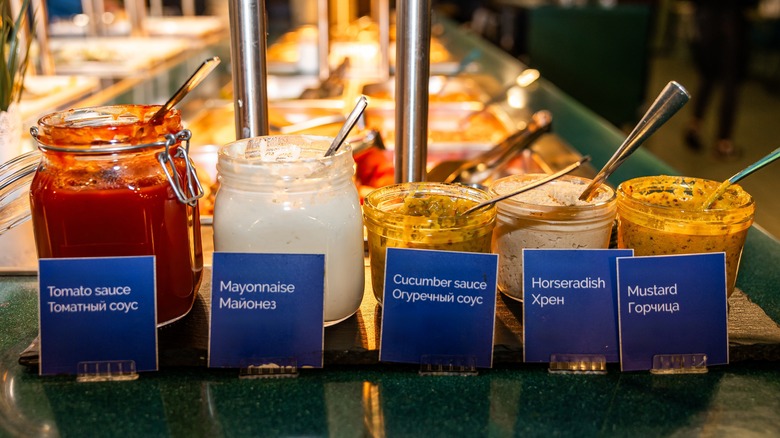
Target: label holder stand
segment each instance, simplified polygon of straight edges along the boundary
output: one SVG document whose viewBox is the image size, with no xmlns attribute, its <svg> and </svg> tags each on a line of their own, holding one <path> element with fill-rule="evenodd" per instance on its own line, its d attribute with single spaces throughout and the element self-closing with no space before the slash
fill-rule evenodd
<svg viewBox="0 0 780 438">
<path fill-rule="evenodd" d="M 548 372 L 554 374 L 598 374 L 602 375 L 607 373 L 606 364 L 606 356 L 597 354 L 551 354 Z"/>
<path fill-rule="evenodd" d="M 476 366 L 476 357 L 469 355 L 422 355 L 420 362 L 420 366 L 419 375 L 424 376 L 476 376 L 478 373 Z"/>
<path fill-rule="evenodd" d="M 296 357 L 287 357 L 285 358 L 268 358 L 252 361 L 252 364 L 239 368 L 239 379 L 279 378 L 296 378 L 300 375 Z"/>
<path fill-rule="evenodd" d="M 707 363 L 707 355 L 704 353 L 692 353 L 690 354 L 661 354 L 653 356 L 653 365 L 649 372 L 653 374 L 664 375 L 691 374 L 703 374 L 708 372 Z"/>
<path fill-rule="evenodd" d="M 130 381 L 138 379 L 139 376 L 136 370 L 136 363 L 132 360 L 116 360 L 114 361 L 87 361 L 79 362 L 77 366 L 77 374 L 76 381 L 80 383 L 95 382 L 122 381 Z"/>
</svg>

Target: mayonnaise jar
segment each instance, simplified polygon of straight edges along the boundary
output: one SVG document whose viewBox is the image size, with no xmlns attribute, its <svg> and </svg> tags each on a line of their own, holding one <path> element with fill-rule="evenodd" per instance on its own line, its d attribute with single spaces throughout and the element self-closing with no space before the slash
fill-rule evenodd
<svg viewBox="0 0 780 438">
<path fill-rule="evenodd" d="M 364 256 L 362 214 L 357 190 L 353 181 L 354 163 L 350 146 L 346 144 L 330 157 L 323 156 L 331 143 L 331 138 L 315 136 L 293 135 L 260 137 L 240 140 L 221 147 L 218 154 L 218 166 L 220 187 L 215 199 L 214 222 L 214 251 L 231 252 L 268 253 L 325 254 L 324 325 L 328 326 L 341 322 L 356 312 L 361 303 L 364 287 Z"/>
</svg>

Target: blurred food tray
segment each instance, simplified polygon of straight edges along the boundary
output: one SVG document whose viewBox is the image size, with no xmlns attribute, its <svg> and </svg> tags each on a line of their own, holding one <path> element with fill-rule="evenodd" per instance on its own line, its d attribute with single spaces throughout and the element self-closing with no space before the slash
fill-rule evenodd
<svg viewBox="0 0 780 438">
<path fill-rule="evenodd" d="M 56 74 L 85 75 L 107 77 L 127 77 L 152 67 L 181 53 L 190 46 L 188 40 L 176 38 L 159 38 L 90 37 L 88 38 L 51 38 L 50 43 L 50 49 L 54 58 Z"/>
<path fill-rule="evenodd" d="M 223 31 L 225 27 L 222 21 L 218 17 L 210 16 L 176 16 L 156 17 L 150 16 L 145 18 L 144 23 L 144 27 L 148 35 L 153 36 L 174 36 L 197 37 L 203 37 Z"/>
<path fill-rule="evenodd" d="M 23 94 L 19 105 L 24 120 L 50 113 L 95 91 L 99 85 L 99 79 L 95 77 L 83 76 L 59 76 L 27 75 L 25 78 Z"/>
</svg>

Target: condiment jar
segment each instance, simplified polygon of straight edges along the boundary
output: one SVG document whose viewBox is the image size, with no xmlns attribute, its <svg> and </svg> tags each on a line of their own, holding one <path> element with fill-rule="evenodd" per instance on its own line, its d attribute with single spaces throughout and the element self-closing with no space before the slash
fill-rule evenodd
<svg viewBox="0 0 780 438">
<path fill-rule="evenodd" d="M 720 183 L 698 178 L 671 176 L 648 176 L 625 181 L 617 188 L 618 248 L 633 248 L 635 256 L 721 252 L 726 252 L 727 296 L 731 295 L 735 285 L 742 252 L 748 230 L 753 222 L 755 205 L 752 197 L 738 185 L 733 185 L 706 211 L 701 206 Z"/>
<path fill-rule="evenodd" d="M 573 249 L 588 248 L 593 249 L 608 248 L 616 210 L 616 197 L 613 189 L 605 185 L 600 187 L 591 201 L 585 202 L 577 199 L 591 180 L 567 175 L 498 203 L 497 224 L 493 235 L 492 252 L 499 254 L 498 289 L 508 297 L 522 301 L 523 295 L 523 266 L 522 251 L 526 248 L 554 248 Z M 511 175 L 495 181 L 491 186 L 491 192 L 497 196 L 515 191 L 524 185 L 546 176 L 538 174 Z"/>
<path fill-rule="evenodd" d="M 160 121 L 149 123 L 149 119 L 161 107 L 140 105 L 118 105 L 62 111 L 44 116 L 31 131 L 42 154 L 30 188 L 30 204 L 37 251 L 40 258 L 102 257 L 155 255 L 158 325 L 171 322 L 187 314 L 193 305 L 201 278 L 203 264 L 197 198 L 203 194 L 187 155 L 190 132 L 182 129 L 179 111 L 172 110 Z"/>
<path fill-rule="evenodd" d="M 359 197 L 353 180 L 354 164 L 350 146 L 346 143 L 334 154 L 328 157 L 324 155 L 333 139 L 326 137 L 299 135 L 259 137 L 241 140 L 220 147 L 217 168 L 220 180 L 220 187 L 215 199 L 214 222 L 214 246 L 217 252 L 325 254 L 324 323 L 327 327 L 344 320 L 356 312 L 362 300 L 364 288 L 364 254 L 362 221 Z"/>
<path fill-rule="evenodd" d="M 458 214 L 479 203 L 490 199 L 488 193 L 482 190 L 458 184 L 447 184 L 428 182 L 413 182 L 387 186 L 373 191 L 366 196 L 363 207 L 367 232 L 372 288 L 376 298 L 381 304 L 383 296 L 386 251 L 388 247 L 489 253 L 492 233 L 495 223 L 496 211 L 495 207 L 484 208 L 465 215 Z"/>
</svg>

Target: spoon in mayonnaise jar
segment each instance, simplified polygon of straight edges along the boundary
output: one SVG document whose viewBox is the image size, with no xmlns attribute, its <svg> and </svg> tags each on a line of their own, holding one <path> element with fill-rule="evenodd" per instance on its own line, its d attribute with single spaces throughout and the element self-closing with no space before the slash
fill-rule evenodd
<svg viewBox="0 0 780 438">
<path fill-rule="evenodd" d="M 543 178 L 534 181 L 521 187 L 517 190 L 496 197 L 484 202 L 478 204 L 464 211 L 459 215 L 466 215 L 487 206 L 493 205 L 498 202 L 535 188 L 554 180 L 555 180 L 575 170 L 585 163 L 590 161 L 590 156 L 584 156 L 578 161 L 562 169 L 557 172 Z"/>
</svg>

